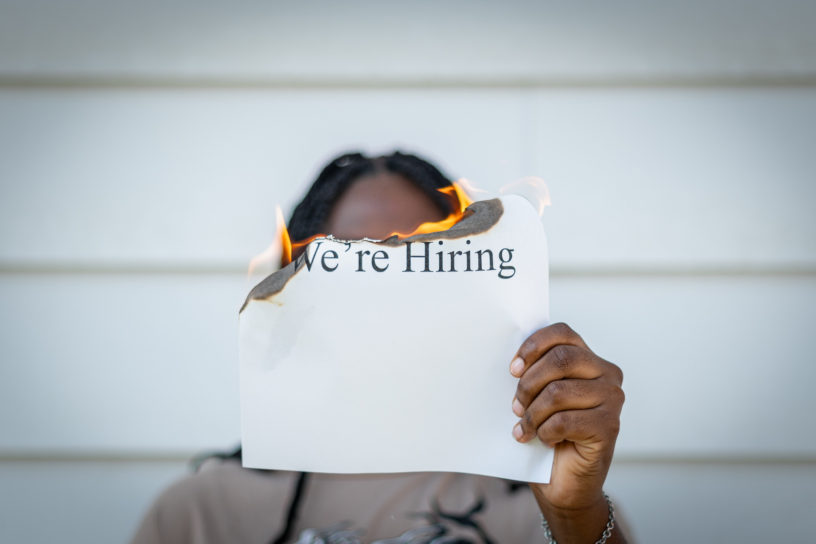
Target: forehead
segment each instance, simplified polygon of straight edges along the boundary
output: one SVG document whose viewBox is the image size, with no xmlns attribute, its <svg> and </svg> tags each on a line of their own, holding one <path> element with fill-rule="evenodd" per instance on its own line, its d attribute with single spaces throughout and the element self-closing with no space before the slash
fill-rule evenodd
<svg viewBox="0 0 816 544">
<path fill-rule="evenodd" d="M 441 220 L 446 216 L 424 192 L 403 176 L 396 174 L 383 172 L 362 177 L 354 182 L 336 202 L 328 218 L 325 228 L 327 232 L 340 238 L 355 239 L 366 237 L 375 238 L 384 238 L 394 232 L 410 232 L 423 222 Z"/>
</svg>

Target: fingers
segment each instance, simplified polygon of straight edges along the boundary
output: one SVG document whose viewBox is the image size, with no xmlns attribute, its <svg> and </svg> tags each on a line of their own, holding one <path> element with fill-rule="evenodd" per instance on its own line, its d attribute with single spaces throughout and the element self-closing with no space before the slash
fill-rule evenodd
<svg viewBox="0 0 816 544">
<path fill-rule="evenodd" d="M 568 378 L 590 380 L 602 377 L 607 372 L 614 375 L 614 371 L 610 367 L 615 366 L 599 358 L 587 349 L 569 345 L 557 345 L 528 367 L 518 382 L 516 397 L 525 409 L 535 397 L 551 382 Z"/>
<path fill-rule="evenodd" d="M 523 443 L 537 437 L 549 446 L 565 440 L 576 442 L 591 441 L 597 438 L 614 443 L 619 425 L 619 418 L 624 399 L 622 388 L 623 375 L 620 368 L 594 354 L 577 333 L 562 322 L 540 330 L 530 336 L 519 349 L 511 367 L 511 373 L 519 379 L 511 410 L 521 419 L 513 430 L 514 437 Z"/>
<path fill-rule="evenodd" d="M 614 438 L 617 434 L 619 415 L 624 399 L 623 391 L 618 385 L 600 380 L 567 379 L 550 382 L 537 397 L 519 413 L 520 404 L 514 404 L 514 411 L 521 419 L 513 431 L 514 436 L 521 442 L 526 442 L 537 436 L 548 446 L 564 440 L 579 442 L 595 438 L 602 439 Z"/>
<path fill-rule="evenodd" d="M 538 330 L 524 341 L 517 352 L 511 364 L 511 374 L 517 377 L 522 376 L 526 370 L 546 353 L 556 346 L 561 345 L 570 345 L 588 349 L 582 338 L 565 323 L 557 323 Z"/>
<path fill-rule="evenodd" d="M 546 445 L 552 447 L 561 442 L 568 441 L 581 444 L 585 446 L 593 443 L 597 444 L 602 448 L 604 444 L 614 443 L 619 430 L 619 415 L 600 405 L 592 409 L 559 411 L 550 416 L 540 425 L 532 431 L 523 427 L 521 438 L 516 438 L 521 442 L 526 442 L 536 437 Z"/>
</svg>

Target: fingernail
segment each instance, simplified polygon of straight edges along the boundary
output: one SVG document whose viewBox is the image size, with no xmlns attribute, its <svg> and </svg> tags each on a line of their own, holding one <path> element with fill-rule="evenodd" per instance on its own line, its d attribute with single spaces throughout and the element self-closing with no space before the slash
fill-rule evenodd
<svg viewBox="0 0 816 544">
<path fill-rule="evenodd" d="M 522 372 L 524 368 L 524 361 L 519 357 L 515 357 L 511 363 L 510 370 L 511 374 L 517 377 L 521 376 Z"/>
<path fill-rule="evenodd" d="M 514 437 L 516 440 L 520 441 L 523 435 L 523 430 L 522 430 L 520 422 L 514 426 L 512 433 Z"/>
<path fill-rule="evenodd" d="M 517 398 L 514 398 L 512 405 L 512 410 L 515 415 L 520 417 L 524 414 L 524 409 L 522 405 Z"/>
</svg>

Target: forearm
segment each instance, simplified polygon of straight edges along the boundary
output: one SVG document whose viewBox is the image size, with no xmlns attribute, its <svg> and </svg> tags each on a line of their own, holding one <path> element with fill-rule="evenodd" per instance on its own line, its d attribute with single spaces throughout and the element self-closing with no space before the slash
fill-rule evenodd
<svg viewBox="0 0 816 544">
<path fill-rule="evenodd" d="M 548 523 L 554 539 L 560 544 L 594 544 L 600 539 L 609 520 L 609 506 L 604 496 L 600 495 L 594 503 L 586 508 L 576 509 L 563 509 L 554 507 L 544 497 L 536 486 L 531 486 L 540 510 Z M 626 540 L 619 526 L 616 524 L 610 536 L 606 541 L 607 544 L 625 544 Z"/>
</svg>

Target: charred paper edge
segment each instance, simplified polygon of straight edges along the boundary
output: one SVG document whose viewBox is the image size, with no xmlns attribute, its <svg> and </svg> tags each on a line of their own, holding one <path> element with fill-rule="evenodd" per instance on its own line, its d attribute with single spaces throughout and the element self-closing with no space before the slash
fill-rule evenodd
<svg viewBox="0 0 816 544">
<path fill-rule="evenodd" d="M 418 234 L 402 240 L 395 236 L 382 240 L 376 240 L 365 238 L 361 240 L 341 240 L 330 237 L 326 238 L 342 242 L 359 242 L 364 241 L 392 247 L 396 247 L 408 242 L 421 242 L 441 240 L 452 240 L 480 234 L 488 231 L 498 223 L 504 211 L 500 198 L 493 199 L 474 202 L 464 211 L 462 219 L 447 230 L 438 232 Z M 251 300 L 266 300 L 281 291 L 289 281 L 305 264 L 303 259 L 299 258 L 294 260 L 283 268 L 269 275 L 251 290 L 240 310 L 239 314 L 244 310 Z"/>
</svg>

